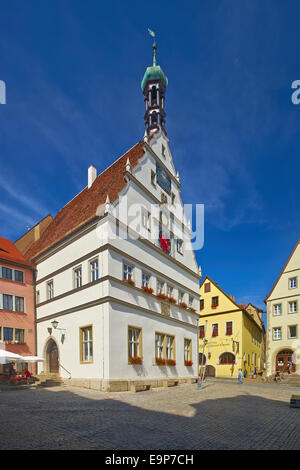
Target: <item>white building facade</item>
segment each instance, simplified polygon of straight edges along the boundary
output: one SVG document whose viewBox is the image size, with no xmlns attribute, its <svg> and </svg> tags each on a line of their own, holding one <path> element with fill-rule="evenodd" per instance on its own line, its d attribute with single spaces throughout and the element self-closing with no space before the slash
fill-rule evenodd
<svg viewBox="0 0 300 470">
<path fill-rule="evenodd" d="M 290 372 L 300 374 L 300 284 L 300 240 L 298 240 L 287 262 L 281 272 L 271 291 L 265 300 L 267 307 L 267 375 L 271 375 L 278 371 L 281 373 L 286 372 L 290 369 Z"/>
<path fill-rule="evenodd" d="M 38 241 L 26 253 L 37 265 L 36 295 L 37 354 L 44 357 L 44 363 L 39 365 L 39 372 L 58 375 L 69 383 L 105 391 L 129 390 L 132 383 L 155 387 L 196 380 L 198 372 L 199 271 L 190 240 L 191 234 L 181 199 L 179 177 L 175 170 L 164 126 L 164 97 L 167 81 L 159 65 L 147 68 L 143 82 L 143 90 L 146 102 L 146 131 L 144 139 L 136 145 L 98 176 L 92 166 L 89 170 L 88 186 L 60 211 Z M 157 94 L 151 91 L 153 86 L 158 90 Z M 147 104 L 148 96 L 152 102 Z"/>
</svg>

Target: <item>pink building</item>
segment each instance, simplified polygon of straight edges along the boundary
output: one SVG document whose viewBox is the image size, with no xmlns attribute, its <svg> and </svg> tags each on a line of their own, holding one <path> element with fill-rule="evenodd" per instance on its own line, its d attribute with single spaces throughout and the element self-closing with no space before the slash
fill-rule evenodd
<svg viewBox="0 0 300 470">
<path fill-rule="evenodd" d="M 10 240 L 0 237 L 0 341 L 6 350 L 22 355 L 36 355 L 35 311 L 34 286 L 34 281 L 35 271 L 33 266 L 28 262 L 25 259 Z M 35 365 L 29 365 L 29 369 L 35 372 Z M 22 364 L 15 364 L 20 368 Z M 2 372 L 6 369 L 2 366 Z"/>
</svg>

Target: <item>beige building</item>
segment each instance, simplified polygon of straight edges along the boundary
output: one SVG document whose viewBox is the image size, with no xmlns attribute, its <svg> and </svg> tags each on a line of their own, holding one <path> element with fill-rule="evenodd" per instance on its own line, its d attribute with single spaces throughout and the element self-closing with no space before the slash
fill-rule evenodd
<svg viewBox="0 0 300 470">
<path fill-rule="evenodd" d="M 293 372 L 300 373 L 300 287 L 300 238 L 296 244 L 290 256 L 278 277 L 271 291 L 265 300 L 267 307 L 267 375 L 271 375 L 277 370 L 284 372 L 288 371 L 289 363 Z"/>
</svg>

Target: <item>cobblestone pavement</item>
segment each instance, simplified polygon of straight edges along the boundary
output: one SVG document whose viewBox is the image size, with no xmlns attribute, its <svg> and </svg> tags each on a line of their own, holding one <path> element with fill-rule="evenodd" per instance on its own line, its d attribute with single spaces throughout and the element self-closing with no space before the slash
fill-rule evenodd
<svg viewBox="0 0 300 470">
<path fill-rule="evenodd" d="M 225 449 L 300 449 L 300 409 L 289 407 L 290 396 L 298 392 L 292 389 L 267 386 L 239 385 L 231 383 L 218 383 L 213 381 L 205 383 L 203 390 L 198 390 L 197 385 L 182 385 L 166 389 L 160 388 L 144 392 L 105 393 L 74 387 L 58 387 L 43 389 L 14 390 L 0 393 L 0 449 L 138 449 L 156 450 Z"/>
</svg>

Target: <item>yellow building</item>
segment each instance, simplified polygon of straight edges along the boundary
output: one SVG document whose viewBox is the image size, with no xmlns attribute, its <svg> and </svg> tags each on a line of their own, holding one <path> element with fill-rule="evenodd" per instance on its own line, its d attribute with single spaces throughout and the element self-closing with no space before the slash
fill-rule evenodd
<svg viewBox="0 0 300 470">
<path fill-rule="evenodd" d="M 256 367 L 257 372 L 262 370 L 264 366 L 264 328 L 261 315 L 262 312 L 251 304 L 247 306 L 244 304 L 239 305 L 235 301 L 234 297 L 228 295 L 214 282 L 207 276 L 202 283 L 200 287 L 200 314 L 199 325 L 200 329 L 199 340 L 199 366 L 206 361 L 206 372 L 208 376 L 225 377 L 237 377 L 238 369 L 242 368 L 243 374 L 246 369 L 248 377 L 253 372 Z M 204 338 L 206 344 L 203 352 Z"/>
</svg>

